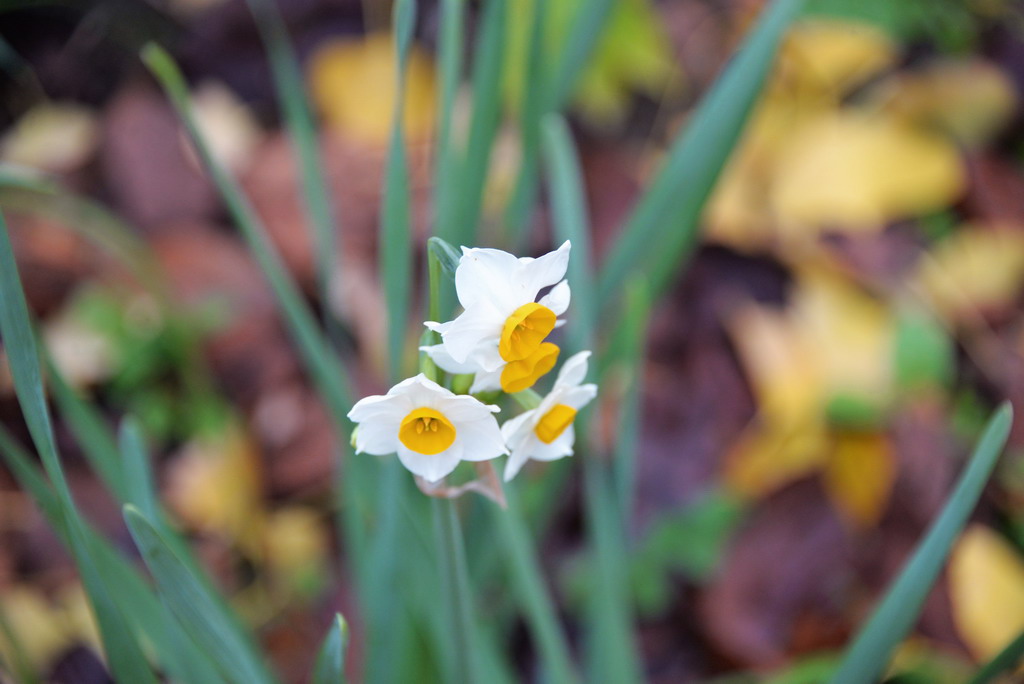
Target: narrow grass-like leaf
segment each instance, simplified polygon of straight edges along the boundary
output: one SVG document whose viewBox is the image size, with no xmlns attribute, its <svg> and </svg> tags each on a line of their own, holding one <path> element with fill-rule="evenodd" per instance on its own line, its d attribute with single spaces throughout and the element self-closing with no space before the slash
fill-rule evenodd
<svg viewBox="0 0 1024 684">
<path fill-rule="evenodd" d="M 446 241 L 437 237 L 431 237 L 428 241 L 428 254 L 434 257 L 443 270 L 450 278 L 454 278 L 455 272 L 459 264 L 461 257 L 459 251 Z"/>
<path fill-rule="evenodd" d="M 638 444 L 645 343 L 651 308 L 650 294 L 643 276 L 637 276 L 627 284 L 620 334 L 610 347 L 607 356 L 617 360 L 625 376 L 627 386 L 619 408 L 618 432 L 616 436 L 613 459 L 613 472 L 624 530 L 633 507 L 636 474 L 635 463 Z"/>
<path fill-rule="evenodd" d="M 547 5 L 540 2 L 531 2 L 532 13 L 527 46 L 525 84 L 519 117 L 521 160 L 512 194 L 505 211 L 504 220 L 507 239 L 517 253 L 523 251 L 528 243 L 531 213 L 534 208 L 538 192 L 539 153 L 541 133 L 541 122 L 547 89 L 547 73 L 544 57 L 544 35 L 547 13 Z M 512 7 L 511 11 L 523 11 L 518 7 Z"/>
<path fill-rule="evenodd" d="M 91 467 L 99 476 L 108 489 L 121 501 L 127 501 L 128 492 L 124 481 L 122 464 L 119 458 L 118 446 L 108 426 L 96 406 L 82 399 L 68 383 L 56 367 L 50 355 L 44 348 L 43 352 L 51 394 L 65 422 L 69 426 Z"/>
<path fill-rule="evenodd" d="M 971 679 L 967 684 L 988 684 L 1004 673 L 1016 670 L 1024 659 L 1024 632 L 1022 632 L 998 654 L 981 668 Z"/>
<path fill-rule="evenodd" d="M 552 81 L 548 86 L 548 100 L 545 111 L 560 111 L 567 103 L 574 93 L 577 84 L 609 22 L 616 0 L 587 0 L 579 3 L 576 15 L 572 23 L 573 28 L 555 61 L 555 73 Z M 542 8 L 546 3 L 540 2 Z"/>
<path fill-rule="evenodd" d="M 591 253 L 589 227 L 579 162 L 570 133 L 563 119 L 556 115 L 548 115 L 543 122 L 543 139 L 552 206 L 554 231 L 558 241 L 571 240 L 572 246 L 567 276 L 572 287 L 575 315 L 570 319 L 567 345 L 572 352 L 593 346 L 593 333 L 597 318 L 597 303 L 591 266 Z"/>
<path fill-rule="evenodd" d="M 352 404 L 347 375 L 342 365 L 332 353 L 317 326 L 313 315 L 270 241 L 260 220 L 235 181 L 214 157 L 199 129 L 192 111 L 187 85 L 179 69 L 167 52 L 152 42 L 142 50 L 142 59 L 160 83 L 171 100 L 211 178 L 218 189 L 238 227 L 269 283 L 312 379 L 329 408 L 340 434 L 347 432 L 348 424 L 345 417 Z"/>
<path fill-rule="evenodd" d="M 496 506 L 489 506 L 501 531 L 503 543 L 508 555 L 511 578 L 525 611 L 531 634 L 539 650 L 543 665 L 549 676 L 545 679 L 555 684 L 566 684 L 577 681 L 568 643 L 563 629 L 558 620 L 555 604 L 545 584 L 537 555 L 528 529 L 522 517 L 513 486 L 506 489 L 508 508 L 503 510 Z"/>
<path fill-rule="evenodd" d="M 331 284 L 337 261 L 336 243 L 332 213 L 314 119 L 305 89 L 301 67 L 274 0 L 248 0 L 252 12 L 268 56 L 285 124 L 293 145 L 301 176 L 301 186 L 310 227 L 320 295 L 329 332 L 334 324 L 328 306 Z"/>
<path fill-rule="evenodd" d="M 831 684 L 870 684 L 879 680 L 887 666 L 893 651 L 909 632 L 916 621 L 926 597 L 943 567 L 952 546 L 974 508 L 1006 442 L 1012 422 L 1013 408 L 1007 402 L 991 418 L 947 503 L 882 601 L 844 655 L 841 665 Z"/>
<path fill-rule="evenodd" d="M 348 626 L 342 614 L 337 614 L 319 650 L 310 684 L 344 684 L 345 680 L 344 669 L 345 658 L 348 642 Z"/>
<path fill-rule="evenodd" d="M 0 164 L 0 207 L 34 215 L 48 217 L 84 238 L 122 265 L 143 285 L 158 296 L 165 292 L 167 286 L 151 249 L 119 218 L 102 205 L 89 198 L 78 195 L 46 178 L 37 178 L 14 172 Z"/>
<path fill-rule="evenodd" d="M 128 416 L 122 424 L 119 437 L 120 448 L 124 459 L 124 471 L 126 486 L 129 496 L 126 502 L 131 503 L 139 508 L 145 516 L 151 520 L 157 520 L 162 516 L 156 497 L 154 481 L 149 461 L 148 452 L 140 426 L 134 418 Z"/>
<path fill-rule="evenodd" d="M 438 91 L 437 126 L 434 196 L 434 223 L 432 232 L 436 234 L 448 234 L 449 226 L 454 225 L 454 211 L 459 191 L 457 174 L 459 168 L 457 147 L 452 138 L 452 125 L 454 118 L 454 107 L 461 79 L 463 45 L 465 26 L 466 0 L 442 0 L 440 6 L 439 53 L 437 68 L 437 79 L 440 86 Z"/>
<path fill-rule="evenodd" d="M 408 58 L 415 21 L 415 3 L 411 0 L 397 0 L 394 6 L 394 15 L 397 73 L 395 108 L 392 114 L 391 132 L 382 201 L 379 259 L 387 310 L 388 335 L 387 340 L 389 370 L 393 380 L 399 375 L 409 310 L 411 279 L 411 245 L 412 223 L 409 190 L 409 173 L 403 124 Z"/>
<path fill-rule="evenodd" d="M 130 627 L 112 597 L 90 554 L 83 532 L 84 524 L 76 508 L 61 466 L 43 386 L 40 357 L 23 289 L 19 277 L 5 221 L 0 214 L 0 336 L 3 340 L 17 396 L 28 428 L 49 477 L 57 491 L 60 509 L 67 528 L 71 548 L 84 585 L 94 610 L 108 661 L 115 677 L 127 681 L 144 683 L 155 682 L 155 678 Z"/>
<path fill-rule="evenodd" d="M 442 578 L 446 602 L 451 612 L 452 647 L 455 652 L 456 671 L 453 681 L 463 684 L 471 684 L 484 681 L 480 669 L 477 629 L 473 612 L 471 587 L 466 565 L 464 544 L 455 500 L 443 500 L 433 499 L 436 540 L 439 551 L 439 559 L 443 567 Z"/>
<path fill-rule="evenodd" d="M 599 295 L 603 302 L 615 298 L 632 273 L 641 269 L 647 274 L 653 295 L 657 296 L 669 285 L 679 263 L 694 243 L 703 207 L 740 136 L 773 62 L 781 37 L 802 4 L 802 0 L 775 0 L 765 11 L 757 26 L 699 106 L 685 129 L 673 144 L 665 162 L 629 217 L 601 271 Z"/>
<path fill-rule="evenodd" d="M 506 18 L 505 0 L 486 0 L 473 59 L 472 96 L 472 118 L 463 162 L 459 174 L 458 201 L 456 221 L 452 232 L 443 231 L 439 233 L 458 246 L 475 244 L 489 168 L 493 143 L 500 122 L 502 74 L 505 54 Z"/>
<path fill-rule="evenodd" d="M 165 603 L 176 616 L 186 631 L 200 644 L 214 654 L 222 675 L 229 681 L 240 683 L 263 683 L 275 681 L 264 665 L 255 660 L 248 645 L 239 639 L 233 627 L 223 621 L 217 611 L 211 610 L 206 600 L 205 589 L 186 564 L 173 550 L 167 539 L 158 531 L 155 525 L 134 506 L 129 504 L 124 507 L 125 520 L 147 566 L 154 577 Z"/>
<path fill-rule="evenodd" d="M 178 681 L 202 684 L 216 684 L 222 681 L 208 656 L 202 652 L 181 631 L 180 627 L 154 594 L 132 564 L 104 538 L 85 523 L 84 535 L 100 574 L 116 591 L 112 593 L 124 613 L 148 639 L 164 669 Z M 33 463 L 31 457 L 14 440 L 4 428 L 0 425 L 0 455 L 23 490 L 29 493 L 65 546 L 71 549 L 71 541 L 57 495 Z"/>
</svg>

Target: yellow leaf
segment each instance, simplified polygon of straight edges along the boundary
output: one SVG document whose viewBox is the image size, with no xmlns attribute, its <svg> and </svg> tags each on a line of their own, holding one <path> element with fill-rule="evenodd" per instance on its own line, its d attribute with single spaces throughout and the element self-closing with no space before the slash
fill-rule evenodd
<svg viewBox="0 0 1024 684">
<path fill-rule="evenodd" d="M 728 455 L 723 476 L 726 486 L 738 495 L 754 499 L 763 497 L 798 479 L 816 471 L 824 465 L 828 457 L 827 436 L 823 421 L 811 419 L 804 423 L 785 427 L 773 422 L 756 422 L 743 433 Z"/>
<path fill-rule="evenodd" d="M 980 314 L 995 309 L 1004 309 L 1013 305 L 1024 282 L 1024 234 L 1016 230 L 968 225 L 942 241 L 928 254 L 921 259 L 913 281 L 926 296 L 940 315 L 948 322 L 971 322 Z"/>
<path fill-rule="evenodd" d="M 1024 629 L 1024 561 L 1019 553 L 993 531 L 976 523 L 966 530 L 952 552 L 949 568 L 949 588 L 954 620 L 959 633 L 973 655 L 980 661 L 987 661 L 995 655 Z"/>
<path fill-rule="evenodd" d="M 930 63 L 922 69 L 890 77 L 872 92 L 872 100 L 892 114 L 916 126 L 937 128 L 946 132 L 967 146 L 978 146 L 988 141 L 1008 123 L 1016 110 L 1017 98 L 1013 83 L 999 67 L 980 59 L 962 60 L 947 59 Z"/>
<path fill-rule="evenodd" d="M 313 99 L 330 129 L 347 138 L 381 146 L 387 142 L 396 103 L 397 76 L 395 47 L 390 33 L 377 33 L 354 39 L 332 39 L 322 44 L 311 58 L 308 75 Z M 409 54 L 405 96 L 404 123 L 407 137 L 412 140 L 424 139 L 432 133 L 436 103 L 433 61 L 426 53 L 413 46 Z"/>
<path fill-rule="evenodd" d="M 28 111 L 0 141 L 0 159 L 11 164 L 22 165 L 52 172 L 64 172 L 76 169 L 86 162 L 98 144 L 99 125 L 96 116 L 92 111 L 79 105 L 68 103 L 48 103 L 39 105 Z"/>
<path fill-rule="evenodd" d="M 232 426 L 215 438 L 202 438 L 190 442 L 171 466 L 168 498 L 175 512 L 188 524 L 199 529 L 224 535 L 250 551 L 254 549 L 262 532 L 263 516 L 259 469 L 254 445 L 240 427 Z"/>
<path fill-rule="evenodd" d="M 837 101 L 852 88 L 895 62 L 898 48 L 883 31 L 869 24 L 842 20 L 812 19 L 796 23 L 788 34 L 781 50 L 777 75 L 772 84 L 774 90 L 783 89 L 797 97 L 823 95 Z"/>
<path fill-rule="evenodd" d="M 883 404 L 888 398 L 892 382 L 891 356 L 894 342 L 895 326 L 892 314 L 888 307 L 836 273 L 822 268 L 804 267 L 799 273 L 793 297 L 793 312 L 794 324 L 804 340 L 805 347 L 811 349 L 819 370 L 825 402 L 839 395 L 852 396 L 874 405 Z"/>
<path fill-rule="evenodd" d="M 37 672 L 49 667 L 56 656 L 73 643 L 75 633 L 65 623 L 60 614 L 37 589 L 23 585 L 16 585 L 5 588 L 0 598 L 0 610 L 18 641 L 23 656 Z M 0 655 L 6 663 L 18 662 L 11 645 L 0 630 Z"/>
<path fill-rule="evenodd" d="M 298 588 L 325 569 L 330 536 L 321 515 L 311 508 L 300 506 L 289 506 L 274 512 L 268 518 L 264 539 L 265 557 L 269 570 L 292 586 Z"/>
<path fill-rule="evenodd" d="M 886 508 L 896 473 L 894 458 L 889 440 L 883 435 L 874 433 L 841 433 L 836 436 L 834 447 L 824 472 L 824 481 L 827 492 L 846 521 L 858 529 L 867 528 L 877 523 Z"/>
<path fill-rule="evenodd" d="M 830 228 L 850 230 L 877 230 L 889 221 L 935 211 L 955 201 L 965 187 L 965 173 L 955 147 L 943 138 L 918 131 L 889 117 L 839 111 L 820 115 L 819 119 L 796 133 L 776 168 L 776 181 L 771 191 L 771 205 L 782 229 L 798 239 L 814 228 Z"/>
</svg>

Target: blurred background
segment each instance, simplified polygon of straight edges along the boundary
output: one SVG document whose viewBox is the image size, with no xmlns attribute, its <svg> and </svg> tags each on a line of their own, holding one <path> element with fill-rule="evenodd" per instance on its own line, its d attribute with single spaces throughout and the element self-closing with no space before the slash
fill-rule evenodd
<svg viewBox="0 0 1024 684">
<path fill-rule="evenodd" d="M 990 410 L 1005 398 L 1024 408 L 1024 117 L 1024 5 L 1013 0 L 809 0 L 804 16 L 791 28 L 752 118 L 703 215 L 701 244 L 653 313 L 644 353 L 636 489 L 627 554 L 638 640 L 649 682 L 810 682 L 858 626 L 941 506 Z M 359 661 L 359 615 L 337 541 L 330 488 L 335 436 L 285 331 L 269 289 L 182 133 L 172 107 L 136 57 L 142 44 L 156 39 L 179 60 L 191 85 L 200 122 L 219 159 L 236 174 L 310 301 L 340 322 L 342 348 L 361 395 L 385 390 L 384 300 L 376 267 L 382 180 L 394 97 L 390 4 L 382 0 L 278 0 L 302 61 L 339 224 L 337 274 L 329 297 L 320 299 L 298 180 L 259 35 L 243 0 L 11 1 L 0 4 L 0 195 L 28 296 L 54 360 L 73 387 L 99 404 L 112 425 L 128 412 L 140 417 L 155 451 L 160 492 L 215 577 L 257 632 L 275 667 L 289 681 L 302 681 L 325 627 L 337 609 L 353 622 L 353 660 Z M 571 101 L 570 122 L 581 156 L 597 266 L 669 144 L 763 7 L 761 0 L 616 0 L 612 18 Z M 893 682 L 959 682 L 1024 628 L 1024 431 L 1019 419 L 1007 453 L 895 666 Z M 75 567 L 29 497 L 0 466 L 0 657 L 17 643 L 43 681 L 108 682 Z M 431 199 L 436 102 L 437 2 L 420 1 L 404 111 L 418 256 L 433 229 Z M 527 15 L 511 1 L 501 90 L 504 114 L 485 183 L 480 246 L 507 246 L 500 219 L 513 191 L 521 149 L 515 118 L 526 88 Z M 588 578 L 582 543 L 580 486 L 574 477 L 538 541 L 545 570 L 571 631 Z M 62 422 L 57 434 L 75 495 L 88 516 L 124 549 L 132 547 L 117 504 L 101 487 Z M 7 369 L 0 363 L 0 422 L 25 445 L 29 442 Z M 568 19 L 585 0 L 548 0 L 550 50 L 567 40 Z M 544 197 L 530 219 L 529 255 L 553 246 Z M 525 682 L 535 655 L 518 624 L 507 633 Z M 618 420 L 616 378 L 611 376 L 597 424 Z M 42 175 L 60 182 L 62 193 L 44 194 L 17 181 Z M 467 136 L 469 95 L 457 99 L 453 135 Z M 480 9 L 470 2 L 470 38 Z"/>
</svg>

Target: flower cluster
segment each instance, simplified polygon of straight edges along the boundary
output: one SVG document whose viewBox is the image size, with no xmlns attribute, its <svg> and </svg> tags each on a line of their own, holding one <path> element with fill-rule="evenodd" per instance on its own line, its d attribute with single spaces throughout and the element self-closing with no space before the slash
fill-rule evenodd
<svg viewBox="0 0 1024 684">
<path fill-rule="evenodd" d="M 463 310 L 454 320 L 441 323 L 429 321 L 424 324 L 440 336 L 441 343 L 420 348 L 439 368 L 454 375 L 473 375 L 468 394 L 458 395 L 422 374 L 398 383 L 386 395 L 365 397 L 352 408 L 348 417 L 358 425 L 353 441 L 357 452 L 378 455 L 396 454 L 406 468 L 429 483 L 438 483 L 463 461 L 487 461 L 508 454 L 503 479 L 512 479 L 528 460 L 549 461 L 572 455 L 575 438 L 573 423 L 577 412 L 597 395 L 596 384 L 584 384 L 590 352 L 580 352 L 565 361 L 550 392 L 533 407 L 499 426 L 496 416 L 500 407 L 484 403 L 472 395 L 525 392 L 556 365 L 561 349 L 548 339 L 570 304 L 570 288 L 565 278 L 571 244 L 567 241 L 558 249 L 538 258 L 520 258 L 496 249 L 464 248 L 454 275 L 457 294 Z"/>
</svg>

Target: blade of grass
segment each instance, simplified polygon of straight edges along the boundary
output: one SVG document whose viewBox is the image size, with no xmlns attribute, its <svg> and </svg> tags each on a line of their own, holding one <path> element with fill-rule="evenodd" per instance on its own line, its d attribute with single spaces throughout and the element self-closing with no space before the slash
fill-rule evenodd
<svg viewBox="0 0 1024 684">
<path fill-rule="evenodd" d="M 621 343 L 611 345 L 607 356 L 618 359 L 625 377 L 626 389 L 619 408 L 619 425 L 613 455 L 613 479 L 616 485 L 623 527 L 625 530 L 633 507 L 636 480 L 635 465 L 639 435 L 641 394 L 644 368 L 644 350 L 651 306 L 650 294 L 643 276 L 637 276 L 627 284 L 623 324 L 619 326 Z"/>
<path fill-rule="evenodd" d="M 567 684 L 578 681 L 564 630 L 559 623 L 554 602 L 546 586 L 530 533 L 522 518 L 518 500 L 513 487 L 507 487 L 506 492 L 508 508 L 503 510 L 496 506 L 489 506 L 497 522 L 510 562 L 511 578 L 524 608 L 532 637 L 535 641 L 548 676 L 545 680 L 558 684 Z"/>
<path fill-rule="evenodd" d="M 215 159 L 196 122 L 190 102 L 188 88 L 181 71 L 167 52 L 158 45 L 150 43 L 142 50 L 141 57 L 161 85 L 174 106 L 210 176 L 224 200 L 231 215 L 269 283 L 312 379 L 328 407 L 341 435 L 348 432 L 348 424 L 345 417 L 352 404 L 347 375 L 341 363 L 332 353 L 316 325 L 315 319 L 294 281 L 284 267 L 278 254 L 268 239 L 265 228 L 234 179 Z"/>
<path fill-rule="evenodd" d="M 454 208 L 458 193 L 458 162 L 457 147 L 452 138 L 452 125 L 454 114 L 454 105 L 461 79 L 462 65 L 462 50 L 465 28 L 466 0 L 442 0 L 440 9 L 439 54 L 437 69 L 437 79 L 440 84 L 438 93 L 436 158 L 435 162 L 434 219 L 433 234 L 446 234 L 454 220 Z"/>
<path fill-rule="evenodd" d="M 172 546 L 151 521 L 135 506 L 128 504 L 124 506 L 124 517 L 132 536 L 157 584 L 165 603 L 175 615 L 185 629 L 204 648 L 215 654 L 215 660 L 227 680 L 240 683 L 274 682 L 263 664 L 253 661 L 248 645 L 238 639 L 234 629 L 223 621 L 217 611 L 211 610 L 206 600 L 204 587 L 178 555 L 172 550 Z"/>
<path fill-rule="evenodd" d="M 544 97 L 547 90 L 547 73 L 544 57 L 544 41 L 547 12 L 546 5 L 538 0 L 534 0 L 530 5 L 531 17 L 527 48 L 525 84 L 519 120 L 521 149 L 520 165 L 512 195 L 505 210 L 504 221 L 507 241 L 511 244 L 516 254 L 525 250 L 529 239 L 530 214 L 534 207 L 537 195 L 541 119 L 544 113 Z M 510 11 L 522 11 L 521 7 L 510 7 Z"/>
<path fill-rule="evenodd" d="M 8 358 L 17 397 L 32 439 L 42 459 L 44 467 L 58 494 L 58 501 L 68 532 L 74 558 L 94 611 L 107 658 L 114 676 L 124 681 L 147 683 L 156 681 L 131 628 L 107 588 L 88 549 L 83 530 L 84 524 L 77 510 L 61 466 L 44 391 L 39 353 L 5 221 L 0 214 L 0 331 Z"/>
<path fill-rule="evenodd" d="M 501 89 L 505 50 L 506 20 L 505 0 L 486 0 L 473 59 L 472 94 L 472 118 L 464 158 L 459 177 L 457 214 L 452 233 L 441 233 L 457 245 L 473 245 L 476 240 L 494 139 L 500 123 L 501 111 Z"/>
<path fill-rule="evenodd" d="M 693 246 L 703 208 L 744 127 L 771 67 L 782 35 L 802 4 L 802 0 L 775 0 L 764 12 L 757 26 L 699 106 L 686 127 L 672 145 L 665 162 L 628 218 L 603 267 L 598 292 L 601 302 L 615 298 L 632 273 L 640 268 L 647 274 L 653 295 L 657 296 L 667 288 L 680 261 Z"/>
<path fill-rule="evenodd" d="M 6 617 L 2 606 L 0 606 L 0 637 L 6 644 L 8 649 L 0 649 L 0 672 L 7 671 L 10 676 L 23 684 L 37 684 L 41 681 L 37 676 L 28 659 L 20 639 Z M 2 655 L 5 650 L 11 654 L 10 663 L 5 665 Z"/>
<path fill-rule="evenodd" d="M 406 327 L 410 301 L 412 248 L 411 244 L 412 224 L 409 194 L 409 173 L 403 122 L 408 60 L 415 20 L 415 3 L 411 0 L 396 0 L 394 7 L 394 16 L 397 74 L 395 107 L 392 118 L 388 156 L 383 190 L 379 252 L 380 270 L 387 308 L 388 332 L 387 336 L 389 371 L 394 380 L 401 374 L 402 352 L 406 337 Z"/>
<path fill-rule="evenodd" d="M 345 680 L 344 668 L 345 658 L 348 642 L 348 625 L 341 614 L 337 614 L 319 650 L 311 680 L 311 684 L 344 684 Z"/>
<path fill-rule="evenodd" d="M 407 330 L 407 318 L 410 307 L 412 222 L 409 192 L 409 175 L 403 123 L 408 61 L 416 19 L 416 6 L 414 0 L 397 0 L 393 7 L 393 27 L 395 39 L 397 72 L 395 108 L 392 114 L 390 141 L 383 189 L 379 251 L 379 265 L 387 308 L 388 373 L 393 382 L 402 376 L 402 359 Z M 400 502 L 403 496 L 402 470 L 395 459 L 389 459 L 381 468 L 376 494 L 376 527 L 366 561 L 367 582 L 363 594 L 366 606 L 368 637 L 370 648 L 368 659 L 368 680 L 384 684 L 395 680 L 396 659 L 400 659 L 409 634 L 408 625 L 403 622 L 393 604 L 393 586 L 400 581 L 399 550 L 404 546 L 399 523 Z"/>
<path fill-rule="evenodd" d="M 548 115 L 543 121 L 543 140 L 552 207 L 554 232 L 559 242 L 569 240 L 572 244 L 567 277 L 572 286 L 576 313 L 568 322 L 567 346 L 571 352 L 592 347 L 597 315 L 591 259 L 589 225 L 578 158 L 567 125 L 559 115 Z"/>
<path fill-rule="evenodd" d="M 180 627 L 169 614 L 132 564 L 86 523 L 84 530 L 86 539 L 102 576 L 117 590 L 113 595 L 126 615 L 147 638 L 163 667 L 176 681 L 216 684 L 222 681 L 208 656 L 200 651 L 181 631 Z M 34 465 L 29 454 L 21 448 L 4 428 L 0 425 L 0 455 L 23 490 L 29 493 L 65 546 L 70 549 L 71 542 L 58 498 L 45 478 Z"/>
<path fill-rule="evenodd" d="M 878 681 L 887 666 L 893 651 L 909 632 L 916 621 L 925 599 L 943 567 L 952 546 L 974 508 L 1006 442 L 1012 422 L 1013 408 L 1006 402 L 991 418 L 947 503 L 882 601 L 845 653 L 839 670 L 831 680 L 832 684 L 868 684 Z"/>
<path fill-rule="evenodd" d="M 573 28 L 555 61 L 556 67 L 554 77 L 550 83 L 545 111 L 561 111 L 573 95 L 577 84 L 609 22 L 616 0 L 586 0 L 578 3 L 578 10 L 571 24 Z"/>
<path fill-rule="evenodd" d="M 640 666 L 632 631 L 632 620 L 629 602 L 628 573 L 624 561 L 625 527 L 620 524 L 622 505 L 607 466 L 595 458 L 586 458 L 582 460 L 588 533 L 595 564 L 596 583 L 590 600 L 588 658 L 588 681 L 604 681 L 617 684 L 641 681 Z M 579 313 L 569 325 L 568 346 L 572 349 L 589 348 L 592 344 L 596 313 L 591 274 L 587 264 L 589 253 L 589 232 L 578 161 L 567 128 L 560 118 L 548 116 L 543 123 L 544 144 L 551 187 L 555 232 L 559 239 L 573 239 L 569 276 L 573 285 L 575 304 Z M 589 414 L 585 413 L 577 420 L 578 450 L 589 450 L 589 445 L 584 445 Z"/>
<path fill-rule="evenodd" d="M 433 499 L 436 543 L 440 552 L 439 557 L 443 570 L 441 574 L 444 592 L 451 610 L 456 670 L 455 682 L 466 684 L 485 681 L 480 675 L 477 640 L 477 629 L 473 613 L 470 582 L 466 569 L 465 550 L 455 500 L 445 499 Z"/>
<path fill-rule="evenodd" d="M 1012 671 L 1019 667 L 1024 656 L 1024 632 L 1022 632 L 998 654 L 981 668 L 971 679 L 967 684 L 988 684 L 1004 673 Z"/>
<path fill-rule="evenodd" d="M 321 301 L 323 305 L 325 324 L 331 339 L 338 339 L 337 333 L 330 334 L 336 322 L 330 314 L 329 299 L 336 264 L 337 250 L 332 213 L 314 119 L 305 89 L 301 67 L 276 4 L 273 0 L 247 0 L 268 56 L 279 102 L 300 170 L 302 190 L 311 234 Z"/>
</svg>

